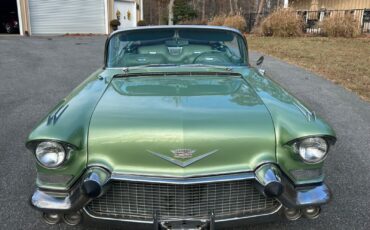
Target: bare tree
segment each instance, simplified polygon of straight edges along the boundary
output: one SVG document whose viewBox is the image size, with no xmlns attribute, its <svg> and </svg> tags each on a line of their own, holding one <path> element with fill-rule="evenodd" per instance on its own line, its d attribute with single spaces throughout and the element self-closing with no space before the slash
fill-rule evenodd
<svg viewBox="0 0 370 230">
<path fill-rule="evenodd" d="M 173 21 L 174 15 L 173 11 L 174 1 L 176 0 L 170 0 L 168 6 L 168 25 L 173 25 Z"/>
<path fill-rule="evenodd" d="M 202 18 L 200 19 L 205 20 L 206 19 L 205 12 L 205 4 L 206 6 L 205 1 L 207 0 L 202 0 Z"/>
<path fill-rule="evenodd" d="M 238 0 L 234 0 L 234 9 L 237 13 L 238 9 L 239 11 Z"/>
<path fill-rule="evenodd" d="M 195 10 L 196 10 L 199 17 L 199 19 L 206 20 L 209 18 L 212 18 L 217 15 L 223 15 L 232 13 L 234 14 L 242 11 L 245 16 L 251 13 L 255 14 L 259 8 L 258 2 L 261 3 L 261 0 L 187 0 L 188 4 Z M 144 17 L 148 24 L 167 24 L 167 18 L 171 24 L 170 8 L 169 5 L 171 4 L 170 0 L 144 0 Z M 271 2 L 278 2 L 278 1 L 282 4 L 283 0 L 271 0 Z M 264 4 L 262 8 L 263 10 L 266 5 L 267 0 L 264 0 Z M 175 4 L 176 0 L 172 3 Z"/>
<path fill-rule="evenodd" d="M 235 14 L 234 13 L 233 4 L 233 0 L 229 0 L 230 12 L 231 15 Z"/>
<path fill-rule="evenodd" d="M 162 8 L 163 3 L 162 5 L 163 1 L 161 0 L 157 0 L 157 4 L 158 16 L 158 23 L 159 25 L 163 24 L 163 15 L 162 11 L 163 7 Z"/>
<path fill-rule="evenodd" d="M 258 9 L 256 18 L 255 22 L 255 26 L 259 25 L 260 21 L 262 17 L 263 10 L 264 8 L 265 0 L 259 0 Z"/>
</svg>

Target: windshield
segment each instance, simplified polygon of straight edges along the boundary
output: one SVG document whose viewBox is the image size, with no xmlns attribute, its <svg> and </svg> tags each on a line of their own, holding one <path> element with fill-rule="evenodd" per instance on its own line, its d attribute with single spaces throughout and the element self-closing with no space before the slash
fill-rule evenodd
<svg viewBox="0 0 370 230">
<path fill-rule="evenodd" d="M 225 66 L 247 65 L 246 48 L 244 41 L 240 35 L 234 32 L 220 29 L 188 28 L 159 28 L 157 29 L 146 29 L 123 31 L 113 35 L 110 39 L 108 46 L 107 67 L 125 67 L 155 65 L 186 65 L 197 64 Z"/>
</svg>

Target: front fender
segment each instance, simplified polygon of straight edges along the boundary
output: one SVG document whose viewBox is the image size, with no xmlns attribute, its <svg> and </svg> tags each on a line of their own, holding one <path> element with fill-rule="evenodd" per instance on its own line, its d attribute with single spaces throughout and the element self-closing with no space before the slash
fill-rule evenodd
<svg viewBox="0 0 370 230">
<path fill-rule="evenodd" d="M 328 138 L 335 141 L 335 133 L 331 127 L 325 121 L 310 110 L 301 102 L 290 94 L 279 85 L 269 78 L 265 76 L 262 76 L 255 71 L 251 71 L 244 77 L 253 87 L 268 109 L 274 124 L 276 139 L 276 156 L 277 162 L 281 168 L 295 184 L 318 183 L 323 181 L 323 176 L 322 172 L 323 162 L 315 164 L 308 164 L 302 161 L 286 144 L 296 139 L 312 136 L 319 136 Z M 294 177 L 292 173 L 295 170 L 308 170 L 303 173 L 317 173 L 317 176 L 307 179 L 299 179 Z"/>
<path fill-rule="evenodd" d="M 56 106 L 42 119 L 29 135 L 27 140 L 26 145 L 31 151 L 34 151 L 35 144 L 43 140 L 53 140 L 69 144 L 73 147 L 68 156 L 66 163 L 60 167 L 55 169 L 48 169 L 37 163 L 37 171 L 38 175 L 37 182 L 37 186 L 44 188 L 61 189 L 68 189 L 81 174 L 86 167 L 87 161 L 87 139 L 90 119 L 96 105 L 103 94 L 108 84 L 105 80 L 97 77 L 103 72 L 99 69 L 91 75 Z M 64 180 L 60 178 L 65 178 Z"/>
</svg>

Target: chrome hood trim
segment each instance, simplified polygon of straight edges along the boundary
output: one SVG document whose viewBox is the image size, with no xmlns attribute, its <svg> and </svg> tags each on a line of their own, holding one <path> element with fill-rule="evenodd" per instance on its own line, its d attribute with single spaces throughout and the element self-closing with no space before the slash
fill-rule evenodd
<svg viewBox="0 0 370 230">
<path fill-rule="evenodd" d="M 214 182 L 233 181 L 248 179 L 254 179 L 256 175 L 252 172 L 244 172 L 246 173 L 231 174 L 212 176 L 199 177 L 181 178 L 159 177 L 142 176 L 138 175 L 132 175 L 116 173 L 112 173 L 111 180 L 133 181 L 138 182 L 162 183 L 167 184 L 182 184 L 186 185 L 193 184 L 201 184 Z"/>
</svg>

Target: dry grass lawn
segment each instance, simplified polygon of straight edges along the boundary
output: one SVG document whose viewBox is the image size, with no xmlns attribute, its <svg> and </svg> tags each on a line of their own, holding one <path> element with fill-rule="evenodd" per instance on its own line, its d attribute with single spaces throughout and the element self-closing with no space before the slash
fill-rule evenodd
<svg viewBox="0 0 370 230">
<path fill-rule="evenodd" d="M 259 51 L 268 55 L 274 56 L 293 64 L 300 66 L 317 73 L 337 84 L 339 84 L 356 93 L 365 100 L 370 102 L 370 38 L 359 38 L 355 39 L 335 38 L 311 37 L 292 38 L 262 37 L 248 36 L 247 39 L 251 50 Z"/>
</svg>

